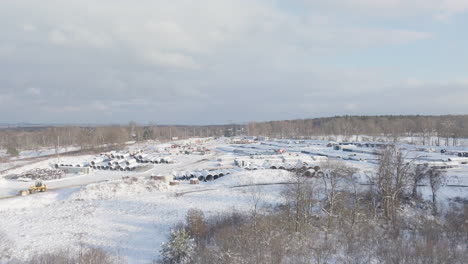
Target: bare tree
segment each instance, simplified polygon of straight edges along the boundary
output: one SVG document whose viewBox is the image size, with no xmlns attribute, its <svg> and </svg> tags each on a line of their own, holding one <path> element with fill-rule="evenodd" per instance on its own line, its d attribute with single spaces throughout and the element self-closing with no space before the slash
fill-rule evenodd
<svg viewBox="0 0 468 264">
<path fill-rule="evenodd" d="M 306 177 L 299 171 L 295 176 L 293 183 L 285 186 L 282 193 L 288 203 L 289 212 L 289 216 L 292 220 L 294 232 L 300 232 L 305 224 L 309 222 L 311 218 L 312 208 L 316 201 L 315 197 L 314 188 L 312 184 L 312 180 Z"/>
<path fill-rule="evenodd" d="M 208 225 L 205 219 L 204 212 L 198 209 L 191 209 L 187 212 L 186 217 L 186 222 L 187 230 L 190 236 L 193 237 L 198 246 L 199 246 L 205 237 L 208 230 Z"/>
<path fill-rule="evenodd" d="M 397 216 L 397 210 L 400 204 L 403 192 L 408 188 L 409 184 L 411 165 L 406 162 L 402 152 L 394 146 L 388 146 L 382 151 L 378 168 L 374 181 L 377 186 L 377 192 L 381 202 L 385 217 L 393 223 L 395 224 Z"/>
<path fill-rule="evenodd" d="M 417 197 L 417 188 L 420 183 L 427 175 L 429 170 L 429 166 L 427 165 L 416 165 L 415 167 L 414 165 L 414 170 L 411 174 L 413 182 L 411 183 L 413 184 L 412 189 L 412 197 L 415 198 Z"/>
<path fill-rule="evenodd" d="M 326 197 L 327 204 L 322 210 L 326 212 L 328 216 L 328 229 L 331 229 L 332 220 L 336 215 L 335 208 L 342 190 L 343 191 L 346 190 L 349 183 L 353 181 L 353 176 L 357 171 L 355 168 L 347 166 L 345 163 L 336 161 L 328 161 L 321 165 L 323 172 L 322 180 Z"/>
<path fill-rule="evenodd" d="M 442 185 L 444 173 L 440 170 L 432 168 L 428 171 L 428 176 L 429 182 L 431 189 L 432 195 L 433 213 L 435 216 L 438 212 L 437 203 L 437 193 L 441 185 Z"/>
</svg>

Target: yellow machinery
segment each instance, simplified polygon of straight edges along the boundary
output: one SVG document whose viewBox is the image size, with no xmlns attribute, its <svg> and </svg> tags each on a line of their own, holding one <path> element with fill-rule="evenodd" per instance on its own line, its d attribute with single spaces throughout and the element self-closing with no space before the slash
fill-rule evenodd
<svg viewBox="0 0 468 264">
<path fill-rule="evenodd" d="M 23 190 L 19 191 L 19 195 L 25 195 L 32 194 L 38 192 L 44 192 L 48 190 L 47 185 L 44 184 L 40 181 L 39 181 L 34 184 L 36 185 L 31 187 L 27 190 Z"/>
</svg>

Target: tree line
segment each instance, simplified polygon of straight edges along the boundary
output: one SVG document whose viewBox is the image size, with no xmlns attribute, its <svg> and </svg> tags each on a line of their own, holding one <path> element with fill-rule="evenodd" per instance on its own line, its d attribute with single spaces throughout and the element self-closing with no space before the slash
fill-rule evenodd
<svg viewBox="0 0 468 264">
<path fill-rule="evenodd" d="M 404 137 L 417 138 L 416 144 L 446 146 L 459 144 L 461 138 L 468 138 L 468 115 L 422 116 L 340 116 L 323 118 L 261 122 L 253 122 L 245 124 L 211 125 L 206 126 L 158 125 L 154 124 L 142 125 L 132 122 L 126 125 L 94 126 L 76 126 L 5 128 L 0 130 L 0 148 L 9 149 L 12 153 L 16 149 L 32 149 L 41 147 L 68 146 L 78 146 L 82 149 L 92 149 L 97 146 L 108 145 L 121 145 L 128 141 L 158 140 L 163 142 L 176 138 L 181 139 L 193 137 L 214 137 L 243 135 L 248 136 L 264 136 L 278 138 L 290 138 L 313 139 L 319 137 L 327 139 L 334 136 L 340 136 L 345 140 L 359 140 L 378 141 L 384 138 L 397 142 Z"/>
<path fill-rule="evenodd" d="M 343 136 L 345 140 L 354 140 L 360 135 L 368 136 L 368 140 L 378 140 L 379 136 L 393 139 L 397 141 L 402 137 L 419 137 L 421 141 L 417 144 L 430 145 L 457 145 L 459 138 L 468 138 L 468 115 L 449 115 L 437 116 L 401 115 L 399 116 L 339 116 L 323 118 L 263 122 L 253 122 L 246 125 L 246 130 L 250 136 L 266 136 L 278 138 L 313 138 L 317 136 Z"/>
<path fill-rule="evenodd" d="M 32 128 L 13 128 L 0 130 L 0 149 L 7 149 L 10 154 L 18 154 L 17 150 L 28 149 L 34 149 L 43 147 L 76 146 L 83 150 L 90 150 L 107 145 L 112 146 L 117 148 L 129 141 L 136 141 L 157 140 L 163 142 L 168 141 L 174 138 L 182 139 L 194 137 L 217 137 L 224 136 L 231 126 L 168 126 L 146 125 L 140 125 L 131 121 L 128 125 L 94 126 L 85 127 L 79 126 L 44 127 Z"/>
</svg>

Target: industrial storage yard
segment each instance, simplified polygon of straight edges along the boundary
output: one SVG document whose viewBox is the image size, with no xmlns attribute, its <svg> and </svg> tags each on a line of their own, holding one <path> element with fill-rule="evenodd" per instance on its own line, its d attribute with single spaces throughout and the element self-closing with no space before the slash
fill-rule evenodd
<svg viewBox="0 0 468 264">
<path fill-rule="evenodd" d="M 233 211 L 246 212 L 252 209 L 258 197 L 263 205 L 282 203 L 281 186 L 295 181 L 295 172 L 301 170 L 305 177 L 321 177 L 324 173 L 320 167 L 329 160 L 340 160 L 358 170 L 356 176 L 362 189 L 373 183 L 368 176 L 376 171 L 381 147 L 388 143 L 378 142 L 336 142 L 321 140 L 301 140 L 254 138 L 236 138 L 223 138 L 190 139 L 161 144 L 151 142 L 129 145 L 123 150 L 90 155 L 68 155 L 64 153 L 12 167 L 7 164 L 0 177 L 0 231 L 6 235 L 16 258 L 27 259 L 34 254 L 83 244 L 92 247 L 99 247 L 131 263 L 148 263 L 157 258 L 161 243 L 165 242 L 171 228 L 183 220 L 187 211 L 192 208 L 201 209 L 208 217 Z M 407 162 L 425 164 L 445 170 L 447 176 L 438 194 L 440 203 L 465 203 L 468 199 L 468 148 L 458 147 L 432 147 L 407 144 L 398 144 L 399 148 L 404 152 Z M 47 191 L 22 195 L 18 192 L 27 190 L 38 181 L 47 186 Z M 426 182 L 422 182 L 420 189 L 424 199 L 431 200 L 431 194 Z"/>
</svg>

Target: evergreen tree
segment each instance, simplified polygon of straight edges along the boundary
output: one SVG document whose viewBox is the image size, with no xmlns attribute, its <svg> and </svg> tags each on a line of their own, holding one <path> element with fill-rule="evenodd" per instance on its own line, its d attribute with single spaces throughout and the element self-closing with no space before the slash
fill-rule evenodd
<svg viewBox="0 0 468 264">
<path fill-rule="evenodd" d="M 167 264 L 188 264 L 193 262 L 195 251 L 195 243 L 187 231 L 182 229 L 180 230 L 172 230 L 169 242 L 163 244 L 161 251 L 162 263 Z"/>
</svg>

